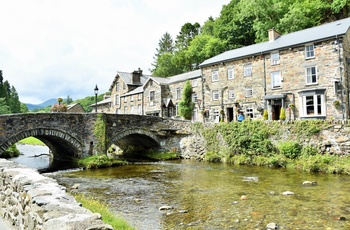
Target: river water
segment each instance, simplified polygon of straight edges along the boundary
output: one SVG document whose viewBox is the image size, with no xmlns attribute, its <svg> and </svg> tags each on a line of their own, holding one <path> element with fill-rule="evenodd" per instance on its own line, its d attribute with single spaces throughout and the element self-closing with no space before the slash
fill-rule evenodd
<svg viewBox="0 0 350 230">
<path fill-rule="evenodd" d="M 308 173 L 294 170 L 265 168 L 261 167 L 237 166 L 183 160 L 181 161 L 136 163 L 109 169 L 61 171 L 44 174 L 57 179 L 59 183 L 69 188 L 73 185 L 79 184 L 77 192 L 92 196 L 107 203 L 112 211 L 126 219 L 133 226 L 137 229 L 211 229 L 266 229 L 266 225 L 272 222 L 277 223 L 281 229 L 324 229 L 333 230 L 350 229 L 350 176 Z M 21 158 L 28 158 L 21 162 L 19 157 L 15 161 L 31 167 L 44 169 L 43 165 L 50 166 L 50 160 L 37 157 L 27 157 L 27 153 Z M 317 181 L 317 186 L 303 186 L 302 181 Z M 282 195 L 287 191 L 293 192 L 295 195 Z M 41 146 L 35 155 L 43 153 Z M 160 210 L 161 207 L 172 207 L 168 210 Z M 247 199 L 242 200 L 243 194 Z"/>
</svg>

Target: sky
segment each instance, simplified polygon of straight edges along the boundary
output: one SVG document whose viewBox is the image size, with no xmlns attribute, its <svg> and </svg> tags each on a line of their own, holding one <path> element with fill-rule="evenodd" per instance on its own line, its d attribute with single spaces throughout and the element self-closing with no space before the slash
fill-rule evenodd
<svg viewBox="0 0 350 230">
<path fill-rule="evenodd" d="M 50 99 L 61 97 L 65 99 L 68 96 L 74 100 L 94 95 L 94 88 L 97 83 L 99 90 L 99 94 L 107 92 L 117 72 L 130 72 L 141 68 L 145 74 L 150 74 L 154 55 L 160 39 L 165 32 L 170 33 L 174 41 L 184 23 L 192 23 L 198 22 L 201 26 L 211 16 L 215 18 L 219 17 L 223 5 L 227 5 L 231 0 L 0 0 L 0 68 L 3 72 L 4 80 L 8 80 L 10 84 L 16 88 L 20 101 L 24 103 L 38 104 Z"/>
</svg>

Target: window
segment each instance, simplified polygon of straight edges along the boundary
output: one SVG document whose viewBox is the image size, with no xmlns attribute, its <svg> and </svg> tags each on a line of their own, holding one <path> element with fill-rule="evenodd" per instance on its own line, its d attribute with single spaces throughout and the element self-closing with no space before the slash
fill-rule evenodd
<svg viewBox="0 0 350 230">
<path fill-rule="evenodd" d="M 253 92 L 252 87 L 246 87 L 245 90 L 245 97 L 252 97 L 253 96 Z"/>
<path fill-rule="evenodd" d="M 213 72 L 212 70 L 212 79 L 213 83 L 214 81 L 218 81 L 219 79 L 219 74 L 218 70 L 214 70 Z"/>
<path fill-rule="evenodd" d="M 305 57 L 306 59 L 311 58 L 315 57 L 314 56 L 314 45 L 312 44 L 313 45 L 309 45 L 305 46 Z"/>
<path fill-rule="evenodd" d="M 119 90 L 120 86 L 119 88 L 119 82 L 117 82 L 116 85 L 116 91 L 117 93 L 120 89 Z"/>
<path fill-rule="evenodd" d="M 244 65 L 244 76 L 246 77 L 247 76 L 251 76 L 252 74 L 252 64 L 248 64 Z"/>
<path fill-rule="evenodd" d="M 124 106 L 124 114 L 128 113 L 127 112 L 127 106 Z"/>
<path fill-rule="evenodd" d="M 130 113 L 133 114 L 134 112 L 134 106 L 132 104 L 130 108 Z"/>
<path fill-rule="evenodd" d="M 154 101 L 155 99 L 155 91 L 150 91 L 149 97 L 149 101 Z"/>
<path fill-rule="evenodd" d="M 306 67 L 306 84 L 316 84 L 317 82 L 317 71 L 315 66 L 311 66 L 313 67 Z"/>
<path fill-rule="evenodd" d="M 212 100 L 219 100 L 219 91 L 217 90 L 213 90 L 212 93 Z"/>
<path fill-rule="evenodd" d="M 142 98 L 142 94 L 138 94 L 138 100 L 140 101 Z"/>
<path fill-rule="evenodd" d="M 176 99 L 180 99 L 181 97 L 181 88 L 177 87 L 179 88 L 176 88 Z"/>
<path fill-rule="evenodd" d="M 114 99 L 115 105 L 119 105 L 120 103 L 120 98 L 118 93 L 116 96 L 115 94 L 115 101 Z"/>
<path fill-rule="evenodd" d="M 230 99 L 234 99 L 235 98 L 234 94 L 234 90 L 232 89 L 228 91 L 228 98 Z"/>
<path fill-rule="evenodd" d="M 254 118 L 253 108 L 246 108 L 246 117 L 249 118 L 247 117 Z"/>
<path fill-rule="evenodd" d="M 197 101 L 197 97 L 198 97 L 197 93 L 193 93 L 192 96 L 192 102 L 196 103 Z"/>
<path fill-rule="evenodd" d="M 192 81 L 192 85 L 193 87 L 197 87 L 198 85 L 198 79 L 193 79 Z"/>
<path fill-rule="evenodd" d="M 301 98 L 301 116 L 303 117 L 324 116 L 325 116 L 326 112 L 325 100 L 325 96 L 324 94 L 325 90 L 312 90 L 310 91 L 301 92 L 300 94 Z"/>
<path fill-rule="evenodd" d="M 272 72 L 271 74 L 271 78 L 272 88 L 277 88 L 281 87 L 282 78 L 281 77 L 281 72 L 279 71 L 275 71 L 277 72 Z"/>
<path fill-rule="evenodd" d="M 141 105 L 138 105 L 137 112 L 137 113 L 141 115 L 141 110 L 142 112 L 141 108 Z"/>
<path fill-rule="evenodd" d="M 227 75 L 229 80 L 235 79 L 234 78 L 234 69 L 235 68 L 231 67 L 227 69 Z"/>
<path fill-rule="evenodd" d="M 275 65 L 280 64 L 280 60 L 279 62 L 280 59 L 278 51 L 277 53 L 272 53 L 271 56 L 271 65 Z"/>
<path fill-rule="evenodd" d="M 127 101 L 127 97 L 125 95 L 124 100 L 125 104 Z"/>
<path fill-rule="evenodd" d="M 134 100 L 134 95 L 132 95 L 130 99 L 131 102 L 135 101 Z"/>
</svg>

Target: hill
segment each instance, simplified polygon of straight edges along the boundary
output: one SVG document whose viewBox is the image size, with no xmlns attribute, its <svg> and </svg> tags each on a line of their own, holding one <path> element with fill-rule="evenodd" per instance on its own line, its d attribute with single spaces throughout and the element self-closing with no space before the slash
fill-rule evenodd
<svg viewBox="0 0 350 230">
<path fill-rule="evenodd" d="M 39 109 L 44 108 L 48 106 L 50 106 L 56 104 L 57 104 L 57 100 L 58 99 L 54 98 L 41 103 L 42 104 L 34 104 L 26 103 L 26 105 L 30 111 L 34 109 Z"/>
</svg>

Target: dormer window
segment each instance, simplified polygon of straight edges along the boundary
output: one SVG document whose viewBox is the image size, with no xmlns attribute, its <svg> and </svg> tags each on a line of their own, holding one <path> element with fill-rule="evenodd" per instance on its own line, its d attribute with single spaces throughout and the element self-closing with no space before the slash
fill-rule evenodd
<svg viewBox="0 0 350 230">
<path fill-rule="evenodd" d="M 315 54 L 314 53 L 314 45 L 312 44 L 310 45 L 306 45 L 305 48 L 305 59 L 307 59 L 314 58 Z"/>
</svg>

